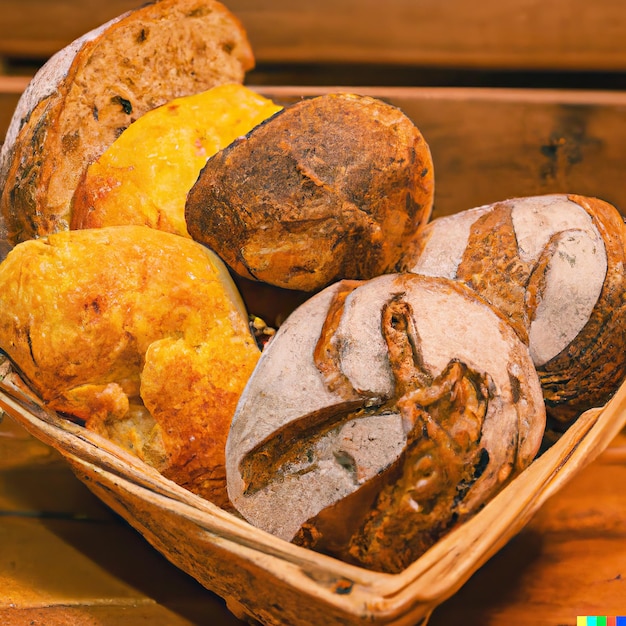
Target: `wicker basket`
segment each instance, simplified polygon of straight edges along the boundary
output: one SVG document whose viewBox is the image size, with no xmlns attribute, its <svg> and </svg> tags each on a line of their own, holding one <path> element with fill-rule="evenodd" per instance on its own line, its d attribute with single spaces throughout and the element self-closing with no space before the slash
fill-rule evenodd
<svg viewBox="0 0 626 626">
<path fill-rule="evenodd" d="M 112 443 L 45 409 L 10 370 L 0 383 L 0 408 L 41 441 L 57 450 L 91 491 L 127 521 L 176 566 L 225 599 L 230 610 L 240 618 L 256 620 L 263 624 L 300 626 L 320 624 L 321 615 L 326 626 L 366 624 L 425 625 L 434 608 L 455 593 L 480 566 L 517 534 L 547 499 L 606 448 L 626 423 L 626 383 L 605 407 L 589 410 L 552 446 L 473 518 L 445 537 L 403 572 L 395 575 L 375 573 L 293 545 L 265 533 L 162 477 L 159 473 Z"/>
</svg>

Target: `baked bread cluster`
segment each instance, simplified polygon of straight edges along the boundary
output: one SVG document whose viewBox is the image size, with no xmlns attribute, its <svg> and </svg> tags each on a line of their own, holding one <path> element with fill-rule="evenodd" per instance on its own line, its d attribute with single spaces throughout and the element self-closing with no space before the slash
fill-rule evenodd
<svg viewBox="0 0 626 626">
<path fill-rule="evenodd" d="M 149 111 L 132 124 L 96 159 L 89 163 L 74 192 L 71 203 L 70 229 L 100 228 L 106 226 L 135 224 L 144 225 L 189 237 L 185 216 L 185 207 L 187 194 L 210 157 L 281 109 L 278 105 L 239 83 L 225 83 L 203 91 L 180 97 Z"/>
<path fill-rule="evenodd" d="M 536 458 L 551 421 L 561 433 L 583 410 L 606 403 L 626 375 L 624 308 L 626 229 L 618 209 L 601 200 L 569 194 L 510 199 L 433 220 L 435 174 L 429 144 L 413 121 L 391 104 L 359 93 L 331 93 L 282 107 L 243 85 L 254 58 L 243 27 L 224 6 L 213 0 L 159 0 L 110 22 L 63 49 L 35 78 L 19 103 L 0 156 L 0 337 L 0 348 L 48 407 L 123 446 L 174 481 L 281 538 L 374 570 L 399 573 L 440 538 L 479 510 Z M 128 63 L 118 63 L 120 50 L 130 50 Z"/>
<path fill-rule="evenodd" d="M 53 56 L 32 80 L 18 104 L 0 153 L 0 213 L 4 221 L 5 236 L 10 244 L 69 228 L 72 197 L 86 166 L 101 154 L 130 125 L 145 113 L 178 97 L 199 92 L 220 84 L 243 81 L 246 72 L 254 67 L 254 55 L 244 29 L 238 19 L 221 3 L 213 0 L 158 0 L 123 15 L 86 34 Z"/>
</svg>

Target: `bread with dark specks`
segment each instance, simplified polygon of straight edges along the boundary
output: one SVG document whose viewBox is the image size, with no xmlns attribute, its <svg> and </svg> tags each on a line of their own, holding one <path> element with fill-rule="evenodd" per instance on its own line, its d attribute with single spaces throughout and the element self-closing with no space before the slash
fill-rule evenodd
<svg viewBox="0 0 626 626">
<path fill-rule="evenodd" d="M 87 165 L 101 154 L 125 128 L 144 113 L 177 97 L 200 92 L 219 84 L 244 81 L 245 73 L 254 66 L 254 56 L 244 28 L 236 17 L 217 0 L 157 0 L 120 16 L 84 35 L 50 58 L 32 80 L 19 101 L 7 133 L 0 157 L 0 259 L 15 243 L 69 228 L 73 192 Z"/>
</svg>

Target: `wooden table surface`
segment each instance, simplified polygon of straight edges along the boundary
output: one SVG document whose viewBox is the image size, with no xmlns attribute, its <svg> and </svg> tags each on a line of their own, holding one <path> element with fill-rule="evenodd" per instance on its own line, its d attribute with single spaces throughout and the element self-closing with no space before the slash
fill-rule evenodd
<svg viewBox="0 0 626 626">
<path fill-rule="evenodd" d="M 241 625 L 220 599 L 164 559 L 143 538 L 93 496 L 50 449 L 30 437 L 5 417 L 0 426 L 0 626 L 138 626 Z M 428 626 L 542 626 L 576 625 L 576 615 L 626 615 L 626 499 L 623 493 L 626 482 L 626 435 L 621 434 L 597 460 L 581 472 L 540 510 L 528 527 L 471 578 L 459 593 L 435 610 Z"/>
</svg>

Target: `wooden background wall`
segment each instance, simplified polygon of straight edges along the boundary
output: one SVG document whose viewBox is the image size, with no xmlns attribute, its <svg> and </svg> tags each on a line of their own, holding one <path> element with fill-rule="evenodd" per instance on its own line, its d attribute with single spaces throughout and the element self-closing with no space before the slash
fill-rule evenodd
<svg viewBox="0 0 626 626">
<path fill-rule="evenodd" d="M 465 0 L 317 0 L 226 0 L 226 4 L 239 16 L 248 30 L 258 58 L 263 63 L 303 62 L 318 63 L 354 62 L 466 68 L 605 70 L 623 71 L 626 66 L 624 7 L 622 0 L 483 0 L 479 2 Z M 36 59 L 46 57 L 87 30 L 143 2 L 135 0 L 0 0 L 0 57 Z"/>
</svg>

